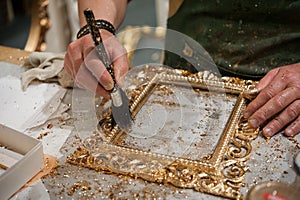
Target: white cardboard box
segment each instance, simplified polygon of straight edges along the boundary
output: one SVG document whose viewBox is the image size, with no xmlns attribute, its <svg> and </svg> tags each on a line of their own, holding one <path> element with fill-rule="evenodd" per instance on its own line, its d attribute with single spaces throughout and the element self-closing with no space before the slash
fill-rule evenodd
<svg viewBox="0 0 300 200">
<path fill-rule="evenodd" d="M 8 199 L 15 193 L 27 182 L 32 178 L 44 167 L 44 163 L 42 143 L 38 140 L 5 126 L 0 123 L 0 144 L 6 148 L 1 148 L 0 155 L 0 163 L 3 166 L 7 166 L 6 170 L 0 174 L 0 199 Z"/>
</svg>

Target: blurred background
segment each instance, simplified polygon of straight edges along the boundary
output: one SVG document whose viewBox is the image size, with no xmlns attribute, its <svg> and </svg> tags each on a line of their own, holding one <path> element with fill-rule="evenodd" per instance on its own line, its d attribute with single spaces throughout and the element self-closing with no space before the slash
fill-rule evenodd
<svg viewBox="0 0 300 200">
<path fill-rule="evenodd" d="M 79 26 L 77 10 L 77 0 L 2 0 L 0 3 L 1 12 L 0 25 L 0 45 L 33 51 L 65 52 L 70 41 L 75 39 Z M 127 36 L 122 35 L 120 39 L 125 47 L 134 48 L 142 48 L 143 45 L 149 43 L 159 48 L 163 48 L 163 41 L 161 37 L 156 37 L 154 29 L 149 32 L 149 27 L 165 27 L 168 10 L 168 0 L 132 0 L 128 5 L 126 16 L 122 25 L 118 30 L 118 34 L 126 29 L 126 34 L 131 34 L 131 38 L 129 42 Z M 134 55 L 139 55 L 132 59 L 133 65 L 137 65 L 145 62 L 144 58 L 150 58 L 149 62 L 160 60 L 160 54 L 154 50 L 145 50 L 141 52 L 137 51 Z M 138 32 L 129 32 L 135 28 L 140 28 Z"/>
</svg>

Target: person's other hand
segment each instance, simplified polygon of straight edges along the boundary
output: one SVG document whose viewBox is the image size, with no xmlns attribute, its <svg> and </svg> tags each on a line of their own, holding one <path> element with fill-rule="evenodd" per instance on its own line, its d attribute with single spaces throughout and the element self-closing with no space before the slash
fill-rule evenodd
<svg viewBox="0 0 300 200">
<path fill-rule="evenodd" d="M 265 122 L 270 119 L 271 119 L 265 126 L 262 131 L 263 135 L 266 137 L 270 137 L 277 133 L 281 130 L 285 128 L 284 133 L 288 136 L 294 136 L 300 132 L 300 62 L 295 64 L 289 65 L 277 68 L 272 70 L 263 77 L 260 81 L 257 86 L 258 91 L 260 91 L 257 97 L 249 104 L 244 113 L 244 117 L 248 119 L 249 125 L 254 128 L 257 128 Z"/>
<path fill-rule="evenodd" d="M 68 74 L 73 78 L 76 85 L 81 88 L 87 89 L 103 97 L 108 99 L 110 97 L 108 91 L 113 89 L 114 84 L 112 78 L 99 58 L 96 53 L 94 49 L 94 44 L 90 34 L 88 34 L 77 40 L 69 44 L 68 49 L 66 53 L 64 63 L 64 67 Z M 122 81 L 121 80 L 122 78 L 128 70 L 128 63 L 127 54 L 125 49 L 112 34 L 104 30 L 101 30 L 101 35 L 109 58 L 112 62 L 114 72 L 117 83 L 120 85 Z"/>
</svg>

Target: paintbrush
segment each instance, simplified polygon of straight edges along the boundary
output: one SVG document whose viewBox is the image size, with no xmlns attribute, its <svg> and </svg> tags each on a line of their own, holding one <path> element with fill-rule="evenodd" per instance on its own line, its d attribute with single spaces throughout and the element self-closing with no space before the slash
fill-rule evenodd
<svg viewBox="0 0 300 200">
<path fill-rule="evenodd" d="M 92 10 L 91 9 L 87 9 L 83 11 L 87 22 L 88 27 L 89 25 L 91 35 L 95 45 L 95 49 L 98 56 L 105 66 L 107 70 L 111 76 L 114 82 L 114 87 L 110 92 L 109 90 L 112 101 L 112 109 L 113 121 L 115 121 L 121 129 L 126 131 L 130 128 L 132 120 L 131 115 L 129 108 L 129 100 L 125 92 L 117 85 L 114 74 L 113 67 L 106 52 L 100 32 L 97 27 L 96 24 L 95 18 Z"/>
</svg>

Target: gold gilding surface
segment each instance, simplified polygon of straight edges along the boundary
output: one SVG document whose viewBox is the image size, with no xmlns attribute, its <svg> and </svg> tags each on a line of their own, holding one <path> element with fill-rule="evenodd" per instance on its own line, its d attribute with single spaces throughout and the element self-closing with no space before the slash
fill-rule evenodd
<svg viewBox="0 0 300 200">
<path fill-rule="evenodd" d="M 166 183 L 182 188 L 190 188 L 197 191 L 234 199 L 244 199 L 239 190 L 243 185 L 244 176 L 248 169 L 246 162 L 250 155 L 252 150 L 251 141 L 256 138 L 258 134 L 258 130 L 251 129 L 248 125 L 246 120 L 242 118 L 242 113 L 251 97 L 255 95 L 256 91 L 252 89 L 255 85 L 255 82 L 228 77 L 220 78 L 209 75 L 205 72 L 200 72 L 196 74 L 191 74 L 186 71 L 146 67 L 144 73 L 148 75 L 143 79 L 144 83 L 130 91 L 127 92 L 131 99 L 130 107 L 133 119 L 156 89 L 158 89 L 166 91 L 164 86 L 173 87 L 186 87 L 188 83 L 194 90 L 205 91 L 209 90 L 209 94 L 213 95 L 223 91 L 227 94 L 234 95 L 237 99 L 226 124 L 211 154 L 206 155 L 198 159 L 193 159 L 184 157 L 162 154 L 124 145 L 124 137 L 128 134 L 124 132 L 116 125 L 111 127 L 111 113 L 108 111 L 100 122 L 100 128 L 89 138 L 85 144 L 77 148 L 74 153 L 67 157 L 67 161 L 73 164 L 93 169 L 97 171 L 104 171 L 110 173 L 126 175 L 146 180 L 151 182 Z"/>
<path fill-rule="evenodd" d="M 50 27 L 50 18 L 49 18 L 47 9 L 49 2 L 48 0 L 36 0 L 32 2 L 32 11 L 31 24 L 30 31 L 26 44 L 24 48 L 27 51 L 44 51 L 46 48 L 46 43 L 45 39 L 46 37 L 46 33 Z"/>
</svg>

